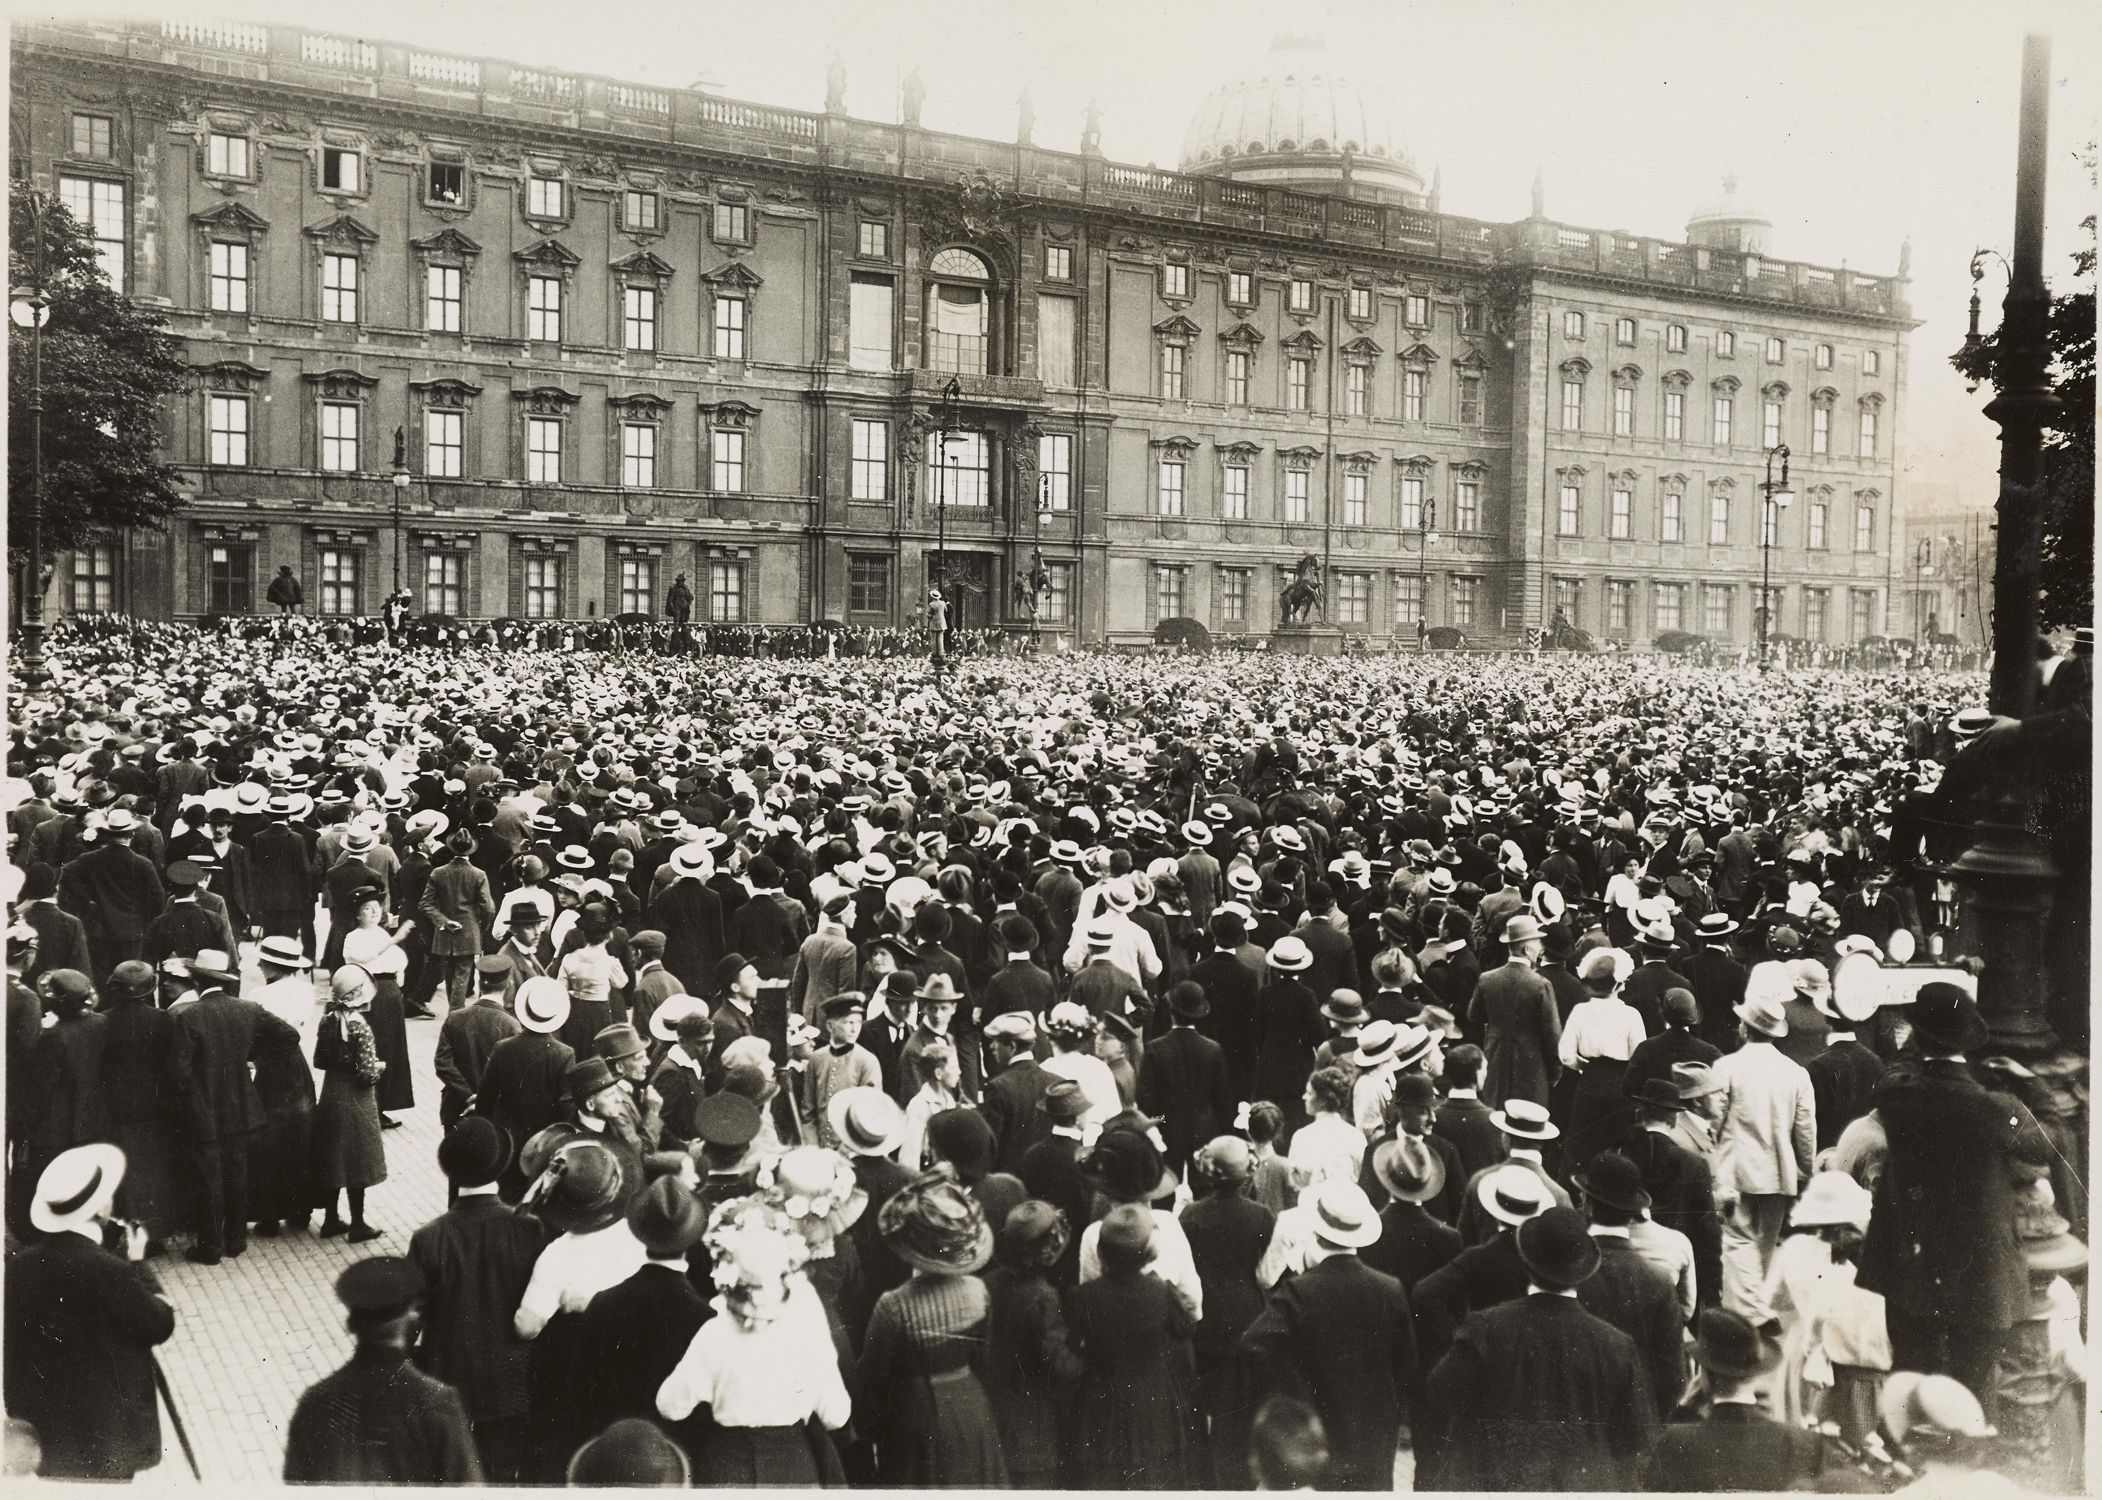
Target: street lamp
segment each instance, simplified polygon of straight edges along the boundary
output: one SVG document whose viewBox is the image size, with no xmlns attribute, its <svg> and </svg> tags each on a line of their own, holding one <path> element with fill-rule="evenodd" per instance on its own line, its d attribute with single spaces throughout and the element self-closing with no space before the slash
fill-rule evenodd
<svg viewBox="0 0 2102 1500">
<path fill-rule="evenodd" d="M 1920 537 L 1915 547 L 1915 564 L 1917 575 L 1915 598 L 1915 640 L 1916 650 L 1922 659 L 1930 643 L 1927 628 L 1927 582 L 1934 574 L 1932 559 L 1933 538 Z"/>
<path fill-rule="evenodd" d="M 1767 451 L 1765 458 L 1765 476 L 1760 485 L 1762 497 L 1762 590 L 1759 605 L 1760 639 L 1760 667 L 1763 674 L 1771 669 L 1769 640 L 1772 608 L 1771 577 L 1771 552 L 1778 524 L 1778 512 L 1792 504 L 1795 495 L 1788 487 L 1788 470 L 1790 451 L 1784 443 Z M 1774 464 L 1777 456 L 1780 462 L 1779 480 L 1774 477 Z"/>
<path fill-rule="evenodd" d="M 393 495 L 393 593 L 398 596 L 402 589 L 402 531 L 403 509 L 411 482 L 411 476 L 408 471 L 404 427 L 396 426 L 392 479 Z"/>
<path fill-rule="evenodd" d="M 1432 528 L 1435 524 L 1435 497 L 1429 497 L 1422 502 L 1419 514 L 1419 576 L 1417 629 L 1419 653 L 1427 651 L 1428 622 L 1427 561 L 1428 546 L 1437 543 L 1437 534 Z"/>
<path fill-rule="evenodd" d="M 960 380 L 952 376 L 943 388 L 936 412 L 936 493 L 938 542 L 935 567 L 930 570 L 930 587 L 941 589 L 946 616 L 953 620 L 953 606 L 948 602 L 946 589 L 949 570 L 946 548 L 946 474 L 950 433 L 956 423 L 961 392 Z M 934 642 L 937 662 L 943 660 L 945 641 Z"/>
<path fill-rule="evenodd" d="M 51 316 L 52 299 L 44 287 L 45 216 L 53 201 L 34 188 L 26 194 L 33 228 L 33 284 L 10 292 L 10 316 L 16 325 L 32 330 L 32 377 L 29 404 L 32 439 L 32 486 L 27 509 L 28 555 L 22 601 L 22 672 L 26 685 L 40 685 L 47 679 L 43 649 L 45 595 L 41 528 L 43 508 L 41 336 Z"/>
</svg>

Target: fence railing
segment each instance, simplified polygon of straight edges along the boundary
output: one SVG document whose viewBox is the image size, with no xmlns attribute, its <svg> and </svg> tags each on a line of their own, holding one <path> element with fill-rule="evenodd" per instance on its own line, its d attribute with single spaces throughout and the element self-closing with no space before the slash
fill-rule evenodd
<svg viewBox="0 0 2102 1500">
<path fill-rule="evenodd" d="M 228 21 L 162 21 L 161 34 L 166 39 L 187 45 L 261 56 L 269 52 L 268 29 L 262 26 Z"/>
<path fill-rule="evenodd" d="M 411 51 L 409 59 L 410 76 L 428 81 L 479 89 L 482 81 L 481 63 L 473 59 Z"/>
<path fill-rule="evenodd" d="M 301 57 L 304 62 L 364 73 L 376 72 L 378 68 L 378 50 L 372 43 L 322 34 L 304 33 L 301 38 Z"/>
</svg>

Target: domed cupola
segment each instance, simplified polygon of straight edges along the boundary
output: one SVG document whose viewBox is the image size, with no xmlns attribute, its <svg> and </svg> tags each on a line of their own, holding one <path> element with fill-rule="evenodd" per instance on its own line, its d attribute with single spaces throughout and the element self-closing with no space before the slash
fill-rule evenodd
<svg viewBox="0 0 2102 1500">
<path fill-rule="evenodd" d="M 1737 197 L 1738 180 L 1734 174 L 1723 177 L 1723 195 L 1699 205 L 1690 217 L 1685 231 L 1688 244 L 1720 250 L 1761 255 L 1769 254 L 1773 222 L 1746 200 Z"/>
<path fill-rule="evenodd" d="M 1377 87 L 1354 82 L 1321 38 L 1279 33 L 1266 57 L 1211 94 L 1200 106 L 1186 134 L 1180 160 L 1181 171 L 1244 183 L 1421 207 L 1425 182 Z"/>
</svg>

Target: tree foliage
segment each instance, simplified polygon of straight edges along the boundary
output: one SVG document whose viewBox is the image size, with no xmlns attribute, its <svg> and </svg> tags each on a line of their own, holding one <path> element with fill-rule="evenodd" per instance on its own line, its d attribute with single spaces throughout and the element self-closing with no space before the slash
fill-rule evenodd
<svg viewBox="0 0 2102 1500">
<path fill-rule="evenodd" d="M 182 506 L 175 468 L 161 461 L 163 404 L 186 388 L 188 374 L 179 340 L 167 332 L 161 315 L 134 305 L 112 287 L 98 264 L 90 235 L 61 205 L 53 204 L 43 218 L 43 287 L 53 302 L 42 335 L 42 458 L 44 493 L 41 540 L 46 553 L 73 548 L 109 530 L 158 525 Z M 32 431 L 33 332 L 10 321 L 9 458 L 9 554 L 16 565 L 27 555 L 26 518 L 34 483 Z M 10 285 L 16 289 L 36 285 L 35 224 L 25 183 L 17 180 L 10 193 Z"/>
<path fill-rule="evenodd" d="M 2043 430 L 2043 491 L 2044 498 L 2040 623 L 2044 629 L 2072 629 L 2093 622 L 2095 472 L 2096 215 L 2081 221 L 2089 243 L 2073 254 L 2075 287 L 2052 298 L 2047 323 L 2050 380 L 2061 405 Z M 1957 351 L 1949 361 L 1968 380 L 2002 390 L 2000 329 Z M 2092 184 L 2095 179 L 2095 147 L 2091 142 L 2082 156 Z"/>
</svg>

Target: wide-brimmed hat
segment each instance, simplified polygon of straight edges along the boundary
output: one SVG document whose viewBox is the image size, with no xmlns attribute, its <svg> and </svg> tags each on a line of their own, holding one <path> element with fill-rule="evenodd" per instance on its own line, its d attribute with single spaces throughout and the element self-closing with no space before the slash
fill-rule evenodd
<svg viewBox="0 0 2102 1500">
<path fill-rule="evenodd" d="M 1751 996 L 1734 1008 L 1734 1013 L 1747 1027 L 1765 1037 L 1776 1038 L 1788 1035 L 1789 1025 L 1782 1000 L 1763 996 Z"/>
<path fill-rule="evenodd" d="M 1210 825 L 1200 820 L 1192 820 L 1181 824 L 1181 833 L 1186 842 L 1198 848 L 1208 847 L 1214 841 Z"/>
<path fill-rule="evenodd" d="M 1544 940 L 1545 933 L 1539 921 L 1528 912 L 1519 912 L 1509 918 L 1503 927 L 1502 940 L 1507 947 L 1534 940 Z"/>
<path fill-rule="evenodd" d="M 707 1029 L 713 1030 L 712 1017 L 705 1003 L 696 997 L 680 994 L 668 998 L 651 1011 L 648 1024 L 651 1036 L 660 1042 L 678 1042 L 680 1023 L 691 1017 L 700 1017 L 708 1023 Z"/>
<path fill-rule="evenodd" d="M 1328 1180 L 1311 1187 L 1300 1201 L 1309 1209 L 1310 1226 L 1315 1237 L 1327 1245 L 1348 1249 L 1360 1249 L 1378 1241 L 1383 1231 L 1383 1225 L 1368 1196 L 1356 1183 L 1342 1180 Z"/>
<path fill-rule="evenodd" d="M 1303 940 L 1291 935 L 1287 935 L 1278 939 L 1267 952 L 1266 961 L 1270 968 L 1285 972 L 1298 972 L 1312 967 L 1313 957 Z"/>
<path fill-rule="evenodd" d="M 1044 1201 L 1031 1199 L 1013 1207 L 995 1232 L 997 1257 L 1002 1263 L 1019 1270 L 1046 1269 L 1059 1259 L 1069 1241 L 1071 1231 L 1065 1211 Z"/>
<path fill-rule="evenodd" d="M 1560 1137 L 1559 1128 L 1552 1123 L 1546 1107 L 1527 1099 L 1515 1097 L 1506 1101 L 1504 1108 L 1491 1112 L 1491 1121 L 1503 1133 L 1514 1138 L 1529 1141 L 1548 1141 Z"/>
<path fill-rule="evenodd" d="M 881 1088 L 861 1086 L 843 1090 L 832 1096 L 827 1105 L 827 1120 L 843 1151 L 852 1156 L 886 1157 L 896 1150 L 903 1138 L 906 1126 L 904 1111 Z"/>
<path fill-rule="evenodd" d="M 93 1144 L 64 1150 L 45 1167 L 38 1177 L 29 1216 L 34 1228 L 52 1235 L 90 1224 L 108 1210 L 125 1175 L 127 1163 L 123 1150 L 111 1144 Z"/>
<path fill-rule="evenodd" d="M 514 1001 L 517 1018 L 526 1030 L 545 1034 L 559 1031 L 570 1018 L 571 1002 L 567 987 L 562 980 L 549 976 L 535 976 L 522 981 L 515 992 Z"/>
<path fill-rule="evenodd" d="M 507 1131 L 480 1115 L 466 1115 L 448 1132 L 438 1147 L 437 1158 L 441 1170 L 453 1184 L 463 1187 L 482 1186 L 497 1180 L 511 1160 L 512 1144 Z"/>
<path fill-rule="evenodd" d="M 236 961 L 223 950 L 203 949 L 185 960 L 185 972 L 205 985 L 238 985 L 240 978 Z"/>
<path fill-rule="evenodd" d="M 1328 1000 L 1320 1008 L 1321 1016 L 1339 1026 L 1362 1026 L 1371 1016 L 1356 991 L 1345 989 L 1339 989 L 1332 992 Z"/>
<path fill-rule="evenodd" d="M 1374 1151 L 1372 1164 L 1375 1176 L 1382 1187 L 1395 1199 L 1420 1204 L 1437 1197 L 1445 1186 L 1446 1172 L 1444 1161 L 1419 1138 L 1408 1136 L 1384 1142 Z"/>
<path fill-rule="evenodd" d="M 1847 1173 L 1839 1171 L 1821 1171 L 1811 1177 L 1790 1212 L 1789 1222 L 1793 1227 L 1807 1229 L 1835 1225 L 1850 1225 L 1859 1230 L 1866 1231 L 1872 1207 L 1872 1194 Z"/>
<path fill-rule="evenodd" d="M 1178 1185 L 1176 1175 L 1167 1168 L 1151 1140 L 1133 1129 L 1107 1130 L 1079 1163 L 1080 1174 L 1111 1199 L 1122 1201 L 1147 1201 L 1173 1193 Z"/>
<path fill-rule="evenodd" d="M 1220 1135 L 1197 1149 L 1192 1158 L 1193 1170 L 1215 1185 L 1237 1185 L 1247 1182 L 1252 1173 L 1253 1157 L 1248 1142 L 1238 1135 Z"/>
<path fill-rule="evenodd" d="M 626 1023 L 616 1023 L 600 1030 L 594 1036 L 593 1047 L 597 1057 L 609 1063 L 647 1052 L 647 1047 L 634 1027 Z"/>
<path fill-rule="evenodd" d="M 305 957 L 300 940 L 296 937 L 278 935 L 263 938 L 258 946 L 258 960 L 262 962 L 293 970 L 303 970 L 311 967 L 311 962 Z"/>
<path fill-rule="evenodd" d="M 959 1182 L 953 1170 L 945 1164 L 921 1175 L 896 1193 L 881 1208 L 877 1227 L 886 1246 L 901 1260 L 915 1268 L 939 1274 L 965 1275 L 978 1271 L 991 1259 L 994 1236 L 980 1204 Z"/>
<path fill-rule="evenodd" d="M 1391 1060 L 1398 1055 L 1401 1041 L 1401 1030 L 1392 1021 L 1377 1018 L 1364 1025 L 1357 1035 L 1358 1046 L 1353 1060 L 1359 1068 L 1377 1067 Z"/>
<path fill-rule="evenodd" d="M 582 1234 L 606 1227 L 619 1218 L 623 1187 L 623 1168 L 612 1150 L 594 1140 L 572 1140 L 558 1149 L 543 1170 L 529 1197 L 537 1214 L 561 1233 Z"/>
<path fill-rule="evenodd" d="M 1078 1082 L 1070 1079 L 1059 1079 L 1051 1084 L 1038 1101 L 1037 1108 L 1055 1121 L 1070 1123 L 1085 1117 L 1089 1107 L 1089 1101 Z"/>
<path fill-rule="evenodd" d="M 1477 1200 L 1491 1217 L 1506 1225 L 1522 1225 L 1552 1205 L 1553 1197 L 1537 1175 L 1523 1165 L 1504 1165 L 1484 1174 L 1476 1186 Z"/>
<path fill-rule="evenodd" d="M 1694 1358 L 1702 1367 L 1727 1380 L 1741 1380 L 1774 1369 L 1783 1357 L 1780 1345 L 1738 1311 L 1719 1307 L 1702 1310 L 1697 1321 Z"/>
<path fill-rule="evenodd" d="M 1584 1217 L 1574 1209 L 1554 1205 L 1517 1227 L 1516 1246 L 1520 1259 L 1536 1282 L 1561 1290 L 1579 1285 L 1597 1271 L 1602 1255 Z"/>
<path fill-rule="evenodd" d="M 1981 1438 L 1996 1437 L 1996 1429 L 1988 1423 L 1978 1397 L 1953 1376 L 1898 1370 L 1887 1376 L 1877 1400 L 1882 1424 L 1892 1437 L 1902 1441 L 1915 1429 L 1926 1428 L 1950 1437 Z"/>
<path fill-rule="evenodd" d="M 1910 1018 L 1915 1034 L 1928 1043 L 1950 1051 L 1967 1052 L 1983 1044 L 1988 1038 L 1988 1028 L 1974 1000 L 1958 985 L 1944 981 L 1937 981 L 1920 987 L 1910 1010 Z"/>
<path fill-rule="evenodd" d="M 869 1204 L 869 1196 L 856 1179 L 851 1164 L 840 1151 L 810 1144 L 792 1149 L 770 1164 L 761 1168 L 758 1179 L 764 1197 L 786 1216 L 811 1245 L 814 1252 L 822 1255 L 837 1237 L 860 1219 Z"/>
<path fill-rule="evenodd" d="M 1651 1196 L 1644 1188 L 1640 1169 L 1627 1157 L 1616 1151 L 1604 1151 L 1593 1157 L 1585 1169 L 1574 1174 L 1571 1180 L 1588 1199 L 1609 1208 L 1630 1214 L 1638 1214 L 1651 1206 Z"/>
<path fill-rule="evenodd" d="M 1740 930 L 1740 925 L 1727 914 L 1718 912 L 1702 916 L 1696 926 L 1696 938 L 1704 942 L 1717 941 Z"/>
<path fill-rule="evenodd" d="M 956 988 L 950 976 L 945 971 L 934 971 L 914 991 L 914 998 L 927 1003 L 960 1003 L 964 997 Z"/>
<path fill-rule="evenodd" d="M 1707 1064 L 1696 1062 L 1681 1062 L 1671 1065 L 1672 1080 L 1678 1089 L 1681 1101 L 1690 1101 L 1722 1091 L 1725 1086 L 1722 1080 L 1718 1079 Z"/>
</svg>

